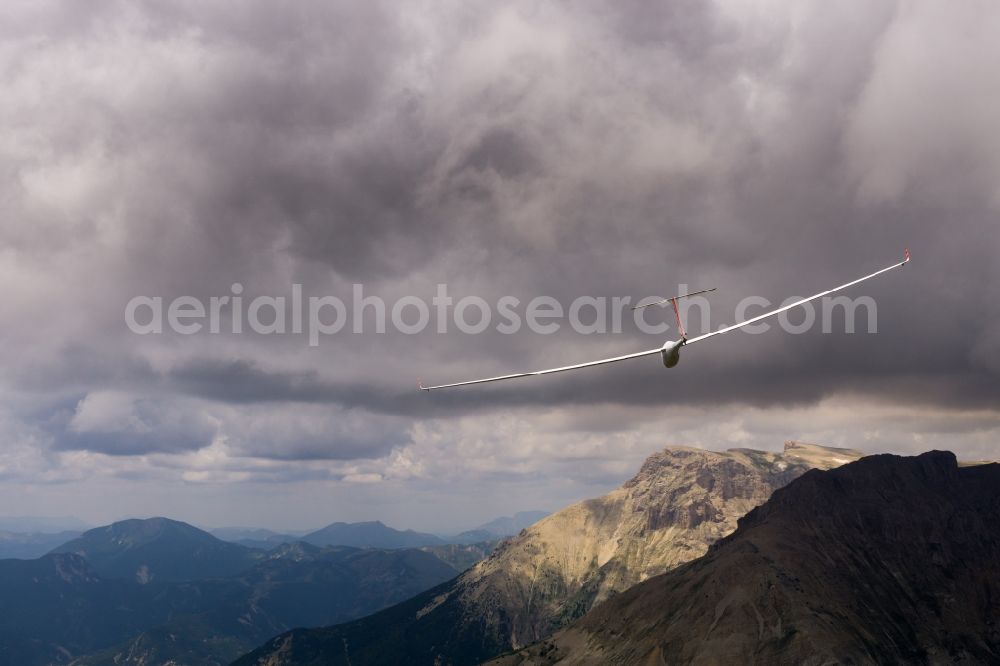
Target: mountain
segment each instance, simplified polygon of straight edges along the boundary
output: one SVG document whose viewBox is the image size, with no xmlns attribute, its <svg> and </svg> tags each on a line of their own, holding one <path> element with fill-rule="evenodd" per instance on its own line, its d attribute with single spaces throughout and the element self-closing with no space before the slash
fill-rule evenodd
<svg viewBox="0 0 1000 666">
<path fill-rule="evenodd" d="M 574 504 L 535 523 L 515 537 L 502 542 L 491 556 L 456 579 L 396 606 L 357 621 L 323 629 L 293 631 L 277 637 L 237 662 L 246 665 L 395 663 L 402 664 L 455 664 L 474 663 L 543 638 L 584 614 L 591 606 L 641 581 L 705 554 L 710 544 L 735 530 L 739 516 L 767 500 L 773 491 L 815 467 L 830 468 L 859 458 L 860 452 L 789 442 L 782 453 L 735 449 L 723 453 L 683 447 L 670 447 L 648 458 L 636 475 L 621 487 L 600 498 Z"/>
<path fill-rule="evenodd" d="M 303 536 L 300 540 L 319 546 L 349 546 L 361 548 L 381 548 L 385 549 L 402 548 L 417 548 L 424 546 L 440 545 L 446 542 L 436 536 L 411 530 L 400 531 L 389 527 L 378 521 L 351 523 L 337 522 Z"/>
<path fill-rule="evenodd" d="M 295 627 L 340 622 L 363 616 L 410 597 L 455 576 L 456 572 L 431 554 L 412 549 L 364 550 L 344 547 L 321 548 L 301 543 L 284 545 L 262 557 L 251 568 L 233 577 L 181 582 L 139 582 L 132 578 L 103 578 L 86 559 L 74 553 L 53 553 L 36 560 L 0 560 L 0 596 L 7 612 L 0 613 L 0 663 L 33 666 L 72 663 L 76 666 L 174 664 L 225 664 L 271 636 Z"/>
<path fill-rule="evenodd" d="M 106 578 L 132 579 L 139 582 L 192 580 L 233 575 L 249 568 L 260 558 L 260 551 L 223 541 L 189 524 L 164 518 L 126 520 L 86 531 L 80 536 L 54 549 L 52 553 L 74 553 L 84 557 L 97 573 Z"/>
<path fill-rule="evenodd" d="M 285 538 L 291 535 L 281 534 L 269 529 L 258 528 L 224 527 L 209 529 L 207 531 L 214 536 L 224 541 L 235 542 L 243 540 L 266 541 L 275 537 Z M 292 537 L 292 541 L 296 540 Z"/>
<path fill-rule="evenodd" d="M 526 511 L 517 513 L 512 516 L 499 517 L 473 529 L 465 531 L 452 537 L 447 537 L 445 541 L 463 544 L 469 544 L 491 540 L 514 535 L 538 521 L 547 516 L 550 512 L 540 511 Z"/>
<path fill-rule="evenodd" d="M 323 624 L 357 618 L 408 598 L 455 576 L 454 570 L 431 554 L 411 549 L 376 550 L 345 547 L 321 548 L 302 542 L 279 546 L 249 570 L 230 580 L 193 582 L 203 601 L 199 612 L 176 615 L 168 622 L 147 628 L 129 640 L 76 661 L 74 666 L 143 666 L 151 664 L 226 664 L 269 637 L 293 627 Z"/>
<path fill-rule="evenodd" d="M 500 537 L 516 535 L 517 533 L 549 515 L 549 512 L 543 511 L 526 511 L 517 513 L 512 516 L 506 516 L 497 518 L 476 528 L 493 534 Z"/>
<path fill-rule="evenodd" d="M 72 553 L 59 553 L 32 560 L 0 560 L 0 595 L 6 612 L 0 613 L 0 663 L 27 666 L 69 663 L 73 657 L 99 646 L 109 645 L 123 640 L 151 624 L 166 622 L 173 613 L 189 612 L 197 607 L 198 599 L 192 590 L 141 585 L 133 581 L 102 579 L 84 558 Z"/>
<path fill-rule="evenodd" d="M 79 531 L 67 531 L 52 533 L 41 533 L 35 532 L 27 533 L 0 531 L 0 559 L 12 558 L 23 559 L 35 559 L 45 554 L 64 543 L 81 535 Z"/>
<path fill-rule="evenodd" d="M 436 546 L 426 546 L 421 549 L 434 554 L 462 573 L 491 554 L 503 538 L 515 535 L 549 514 L 543 511 L 524 511 L 511 516 L 499 517 L 470 530 L 448 537 L 443 537 L 445 544 Z"/>
<path fill-rule="evenodd" d="M 293 543 L 300 540 L 303 536 L 276 532 L 271 530 L 259 528 L 237 528 L 216 528 L 207 531 L 220 540 L 239 544 L 251 548 L 269 550 L 286 543 Z"/>
<path fill-rule="evenodd" d="M 640 584 L 606 602 L 552 638 L 496 664 L 711 664 L 734 663 L 789 664 L 1000 664 L 1000 464 L 959 467 L 952 453 L 935 451 L 909 458 L 887 455 L 869 457 L 836 470 L 811 472 L 774 494 L 770 501 L 740 520 L 737 532 L 716 544 L 704 558 Z"/>
</svg>

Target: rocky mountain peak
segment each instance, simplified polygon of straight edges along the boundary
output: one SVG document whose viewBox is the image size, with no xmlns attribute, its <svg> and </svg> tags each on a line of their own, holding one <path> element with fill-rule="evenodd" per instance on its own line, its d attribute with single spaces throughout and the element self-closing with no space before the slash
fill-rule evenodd
<svg viewBox="0 0 1000 666">
<path fill-rule="evenodd" d="M 793 486 L 776 491 L 769 502 L 754 509 L 739 520 L 739 527 L 759 525 L 779 514 L 784 521 L 793 518 L 808 521 L 822 514 L 825 520 L 832 515 L 830 503 L 849 498 L 854 505 L 864 505 L 881 514 L 894 510 L 886 498 L 919 495 L 919 488 L 929 485 L 942 488 L 955 487 L 959 480 L 959 464 L 955 455 L 948 451 L 930 451 L 918 456 L 906 458 L 890 454 L 868 456 L 849 468 L 833 470 L 826 474 L 807 473 Z M 914 507 L 896 505 L 895 510 L 906 512 Z M 851 520 L 861 518 L 852 514 Z"/>
<path fill-rule="evenodd" d="M 813 468 L 829 469 L 861 457 L 861 452 L 788 441 L 781 453 L 738 448 L 720 452 L 682 446 L 670 446 L 647 457 L 635 476 L 607 495 L 570 506 L 533 524 L 461 577 L 459 586 L 463 604 L 480 610 L 513 647 L 544 636 L 612 594 L 704 554 L 710 545 L 735 530 L 738 518 L 765 501 L 779 488 Z"/>
<path fill-rule="evenodd" d="M 812 470 L 773 494 L 770 500 L 739 521 L 739 530 L 714 545 L 706 556 L 642 583 L 608 601 L 565 630 L 522 653 L 498 660 L 495 664 L 728 663 L 997 664 L 1000 646 L 996 620 L 1000 611 L 1000 530 L 996 519 L 1000 508 L 1000 464 L 959 465 L 952 453 L 933 451 L 914 457 L 878 454 L 829 471 Z"/>
<path fill-rule="evenodd" d="M 788 441 L 783 452 L 743 449 L 716 451 L 673 445 L 649 456 L 632 479 L 602 497 L 579 502 L 537 521 L 500 545 L 491 556 L 448 583 L 380 613 L 348 624 L 281 635 L 240 662 L 250 664 L 322 663 L 336 665 L 354 663 L 475 663 L 552 634 L 588 611 L 595 603 L 707 553 L 709 546 L 736 529 L 738 518 L 768 499 L 774 491 L 813 468 L 828 469 L 862 456 L 857 452 Z"/>
</svg>

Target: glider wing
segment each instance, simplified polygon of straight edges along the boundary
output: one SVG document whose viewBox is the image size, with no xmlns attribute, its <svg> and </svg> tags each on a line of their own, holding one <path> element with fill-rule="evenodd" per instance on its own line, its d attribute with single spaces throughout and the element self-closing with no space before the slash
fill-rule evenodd
<svg viewBox="0 0 1000 666">
<path fill-rule="evenodd" d="M 524 377 L 550 374 L 589 367 L 607 364 L 660 353 L 663 348 L 659 348 L 588 362 L 531 372 L 511 374 L 454 383 L 432 386 L 424 386 L 421 382 L 417 385 L 424 391 L 493 382 Z M 738 329 L 788 310 L 813 300 L 850 287 L 889 271 L 903 266 L 911 260 L 907 249 L 903 261 L 884 268 L 871 274 L 771 311 L 721 329 L 685 340 L 682 344 L 687 345 Z"/>
</svg>

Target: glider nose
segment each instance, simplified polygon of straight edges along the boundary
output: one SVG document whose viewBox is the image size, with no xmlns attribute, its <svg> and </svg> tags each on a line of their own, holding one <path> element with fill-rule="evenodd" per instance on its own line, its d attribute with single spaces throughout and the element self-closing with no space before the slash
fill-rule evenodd
<svg viewBox="0 0 1000 666">
<path fill-rule="evenodd" d="M 676 341 L 667 341 L 660 350 L 663 363 L 666 368 L 673 368 L 678 364 L 679 360 L 680 349 L 684 343 L 684 338 Z"/>
</svg>

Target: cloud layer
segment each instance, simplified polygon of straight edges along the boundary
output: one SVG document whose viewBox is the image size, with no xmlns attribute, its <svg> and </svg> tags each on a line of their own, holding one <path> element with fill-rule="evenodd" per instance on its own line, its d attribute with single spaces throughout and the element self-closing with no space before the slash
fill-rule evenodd
<svg viewBox="0 0 1000 666">
<path fill-rule="evenodd" d="M 149 508 L 180 483 L 243 499 L 254 487 L 280 488 L 285 501 L 368 488 L 330 510 L 345 518 L 397 510 L 386 498 L 419 497 L 429 508 L 402 512 L 399 518 L 424 523 L 467 488 L 526 484 L 524 509 L 557 503 L 621 480 L 642 456 L 667 443 L 770 446 L 811 433 L 829 443 L 907 452 L 925 445 L 988 458 L 984 435 L 998 428 L 1000 321 L 997 316 L 1000 194 L 1000 79 L 1000 14 L 989 2 L 644 2 L 303 2 L 281 10 L 270 3 L 131 3 L 107 1 L 69 8 L 58 3 L 12 2 L 0 9 L 0 168 L 0 277 L 8 288 L 0 304 L 0 358 L 5 368 L 0 474 L 11 483 L 72 485 L 94 517 L 109 511 L 79 477 L 98 467 L 115 479 L 149 478 Z M 807 295 L 897 260 L 907 244 L 914 263 L 862 290 L 877 300 L 879 334 L 735 335 L 689 350 L 673 372 L 644 363 L 438 396 L 414 392 L 415 380 L 456 380 L 644 349 L 660 343 L 632 329 L 611 335 L 341 333 L 310 349 L 303 337 L 244 334 L 135 336 L 124 325 L 123 310 L 131 296 L 227 295 L 238 281 L 247 295 L 285 295 L 296 282 L 310 295 L 350 296 L 353 283 L 391 302 L 409 294 L 429 300 L 442 282 L 456 298 L 630 296 L 664 293 L 679 284 L 714 286 L 713 313 L 730 313 L 742 297 Z M 485 498 L 465 511 L 470 522 L 494 506 Z M 234 498 L 231 518 L 255 516 Z"/>
</svg>

